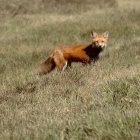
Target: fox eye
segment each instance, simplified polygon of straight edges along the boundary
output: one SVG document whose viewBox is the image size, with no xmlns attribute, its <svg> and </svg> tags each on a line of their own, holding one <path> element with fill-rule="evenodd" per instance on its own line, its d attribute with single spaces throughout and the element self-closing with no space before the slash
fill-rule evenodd
<svg viewBox="0 0 140 140">
<path fill-rule="evenodd" d="M 104 43 L 104 41 L 100 41 L 103 43 Z"/>
</svg>

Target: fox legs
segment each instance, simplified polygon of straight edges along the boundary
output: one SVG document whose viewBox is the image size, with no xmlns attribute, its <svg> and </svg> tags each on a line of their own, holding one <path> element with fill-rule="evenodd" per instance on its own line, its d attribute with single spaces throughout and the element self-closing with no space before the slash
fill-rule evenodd
<svg viewBox="0 0 140 140">
<path fill-rule="evenodd" d="M 60 51 L 56 51 L 54 55 L 54 61 L 56 65 L 56 68 L 60 71 L 64 71 L 67 67 L 68 63 L 65 59 L 62 52 Z"/>
<path fill-rule="evenodd" d="M 59 71 L 63 71 L 67 68 L 68 62 L 67 61 L 59 63 L 58 61 L 56 62 L 55 60 L 56 66 L 56 67 Z"/>
<path fill-rule="evenodd" d="M 67 60 L 64 66 L 63 65 L 62 71 L 64 71 L 67 67 L 68 63 Z"/>
</svg>

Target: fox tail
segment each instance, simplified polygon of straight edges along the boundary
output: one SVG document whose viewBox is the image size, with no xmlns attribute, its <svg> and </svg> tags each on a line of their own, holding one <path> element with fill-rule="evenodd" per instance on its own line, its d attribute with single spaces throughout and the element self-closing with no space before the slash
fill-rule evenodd
<svg viewBox="0 0 140 140">
<path fill-rule="evenodd" d="M 53 58 L 51 57 L 48 58 L 48 59 L 41 64 L 39 66 L 36 70 L 36 73 L 40 75 L 48 73 L 54 69 L 55 67 L 55 63 Z"/>
</svg>

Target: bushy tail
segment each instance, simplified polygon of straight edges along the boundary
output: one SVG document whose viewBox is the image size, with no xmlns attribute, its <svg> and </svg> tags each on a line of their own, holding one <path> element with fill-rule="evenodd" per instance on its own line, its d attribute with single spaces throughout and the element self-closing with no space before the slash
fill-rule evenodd
<svg viewBox="0 0 140 140">
<path fill-rule="evenodd" d="M 49 57 L 46 61 L 41 64 L 40 65 L 36 70 L 37 74 L 41 75 L 44 74 L 48 73 L 55 68 L 55 63 L 52 57 Z"/>
</svg>

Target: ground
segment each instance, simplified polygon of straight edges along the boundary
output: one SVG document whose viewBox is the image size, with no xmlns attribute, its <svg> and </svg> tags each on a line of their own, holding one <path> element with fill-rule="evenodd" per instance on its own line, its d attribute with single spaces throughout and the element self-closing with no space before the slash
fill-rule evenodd
<svg viewBox="0 0 140 140">
<path fill-rule="evenodd" d="M 139 0 L 123 0 L 86 0 L 73 0 L 69 1 L 65 0 L 52 0 L 50 3 L 49 0 L 34 0 L 28 1 L 12 0 L 9 2 L 4 0 L 0 0 L 0 64 L 0 139 L 3 140 L 78 140 L 140 140 L 140 48 L 140 19 L 140 4 Z M 79 63 L 74 63 L 71 68 L 63 72 L 54 71 L 44 76 L 39 76 L 34 73 L 34 69 L 42 62 L 47 59 L 50 53 L 57 47 L 63 45 L 87 44 L 91 43 L 91 31 L 101 32 L 109 31 L 109 38 L 107 47 L 99 61 L 88 66 L 83 66 Z"/>
</svg>

